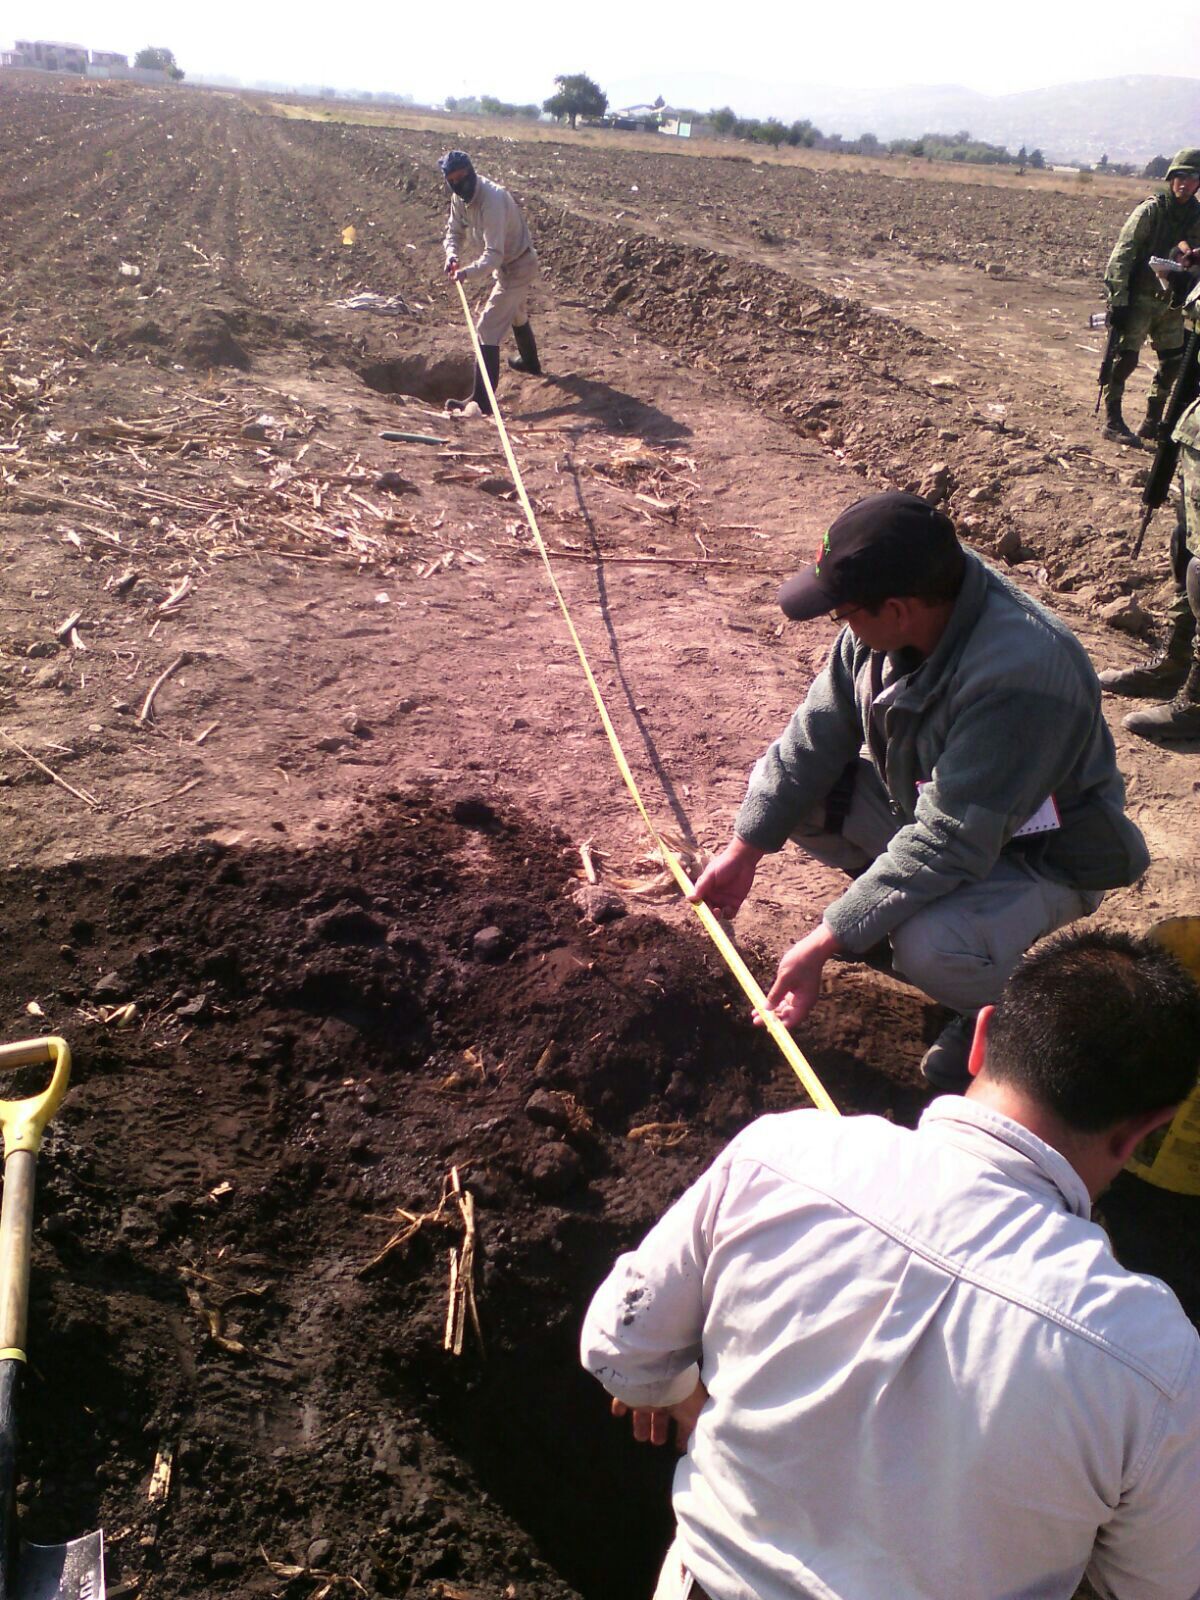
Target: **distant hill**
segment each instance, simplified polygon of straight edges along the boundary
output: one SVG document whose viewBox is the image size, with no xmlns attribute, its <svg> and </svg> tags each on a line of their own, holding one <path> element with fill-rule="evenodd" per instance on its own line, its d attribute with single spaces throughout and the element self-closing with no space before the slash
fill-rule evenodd
<svg viewBox="0 0 1200 1600">
<path fill-rule="evenodd" d="M 870 131 L 885 140 L 966 129 L 975 137 L 1010 147 L 1041 148 L 1048 160 L 1094 162 L 1107 153 L 1110 161 L 1143 164 L 1156 154 L 1170 155 L 1181 146 L 1200 143 L 1200 79 L 1159 76 L 1128 76 L 1001 95 L 987 95 L 956 85 L 909 86 L 883 89 L 761 82 L 719 74 L 663 74 L 603 84 L 613 106 L 651 101 L 661 93 L 670 103 L 706 110 L 727 104 L 746 117 L 808 118 L 824 132 L 851 138 Z"/>
</svg>

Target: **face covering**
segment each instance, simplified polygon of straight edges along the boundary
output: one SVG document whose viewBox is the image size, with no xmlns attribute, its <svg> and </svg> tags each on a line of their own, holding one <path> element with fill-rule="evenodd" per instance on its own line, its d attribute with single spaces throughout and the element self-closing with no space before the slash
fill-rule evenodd
<svg viewBox="0 0 1200 1600">
<path fill-rule="evenodd" d="M 477 175 L 472 171 L 462 173 L 457 173 L 453 179 L 447 179 L 448 184 L 452 191 L 466 203 L 471 201 L 476 191 L 477 183 Z"/>
</svg>

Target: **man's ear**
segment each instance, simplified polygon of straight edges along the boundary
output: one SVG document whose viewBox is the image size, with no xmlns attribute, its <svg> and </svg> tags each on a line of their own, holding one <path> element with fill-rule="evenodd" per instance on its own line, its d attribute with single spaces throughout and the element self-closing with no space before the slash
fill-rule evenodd
<svg viewBox="0 0 1200 1600">
<path fill-rule="evenodd" d="M 984 1064 L 987 1032 L 994 1009 L 991 1004 L 982 1008 L 978 1014 L 968 1060 L 968 1070 L 972 1078 L 976 1077 Z"/>
<path fill-rule="evenodd" d="M 1171 1122 L 1179 1108 L 1175 1105 L 1127 1118 L 1109 1131 L 1109 1150 L 1122 1169 L 1136 1148 L 1149 1134 Z"/>
</svg>

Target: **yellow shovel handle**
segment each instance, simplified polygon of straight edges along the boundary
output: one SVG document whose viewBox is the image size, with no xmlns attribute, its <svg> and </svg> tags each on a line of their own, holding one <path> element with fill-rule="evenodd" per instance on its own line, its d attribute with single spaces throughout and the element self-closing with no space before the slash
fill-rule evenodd
<svg viewBox="0 0 1200 1600">
<path fill-rule="evenodd" d="M 70 1078 L 71 1056 L 69 1047 L 63 1038 L 54 1035 L 0 1046 L 0 1070 L 22 1066 L 53 1063 L 51 1082 L 42 1093 L 22 1100 L 0 1100 L 0 1125 L 3 1129 L 5 1159 L 15 1151 L 24 1150 L 36 1155 L 40 1148 L 44 1130 L 58 1108 L 66 1092 Z"/>
</svg>

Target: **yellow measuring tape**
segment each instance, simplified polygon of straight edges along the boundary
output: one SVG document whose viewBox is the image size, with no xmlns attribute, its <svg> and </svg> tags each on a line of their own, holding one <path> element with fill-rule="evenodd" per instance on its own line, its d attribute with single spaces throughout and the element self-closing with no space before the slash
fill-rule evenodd
<svg viewBox="0 0 1200 1600">
<path fill-rule="evenodd" d="M 466 294 L 460 281 L 455 280 L 479 369 L 493 409 L 493 415 L 516 490 L 554 593 L 559 604 L 619 770 L 657 850 L 683 893 L 689 895 L 695 888 L 674 851 L 664 842 L 646 809 L 552 567 L 549 554 L 537 524 L 484 361 Z M 709 907 L 703 903 L 689 902 L 751 1003 L 756 1013 L 793 1069 L 815 1106 L 838 1115 L 837 1108 L 790 1034 L 767 1005 L 766 996 Z"/>
</svg>

